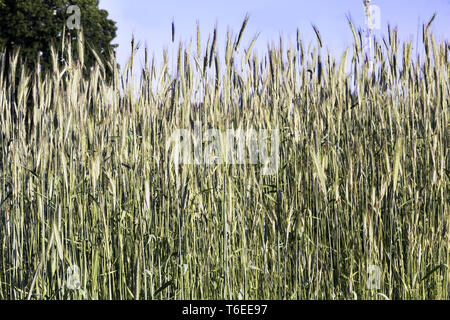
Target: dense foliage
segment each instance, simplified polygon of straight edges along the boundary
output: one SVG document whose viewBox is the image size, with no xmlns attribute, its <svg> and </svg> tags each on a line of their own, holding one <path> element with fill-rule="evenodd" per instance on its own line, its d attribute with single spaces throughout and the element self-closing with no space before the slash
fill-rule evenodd
<svg viewBox="0 0 450 320">
<path fill-rule="evenodd" d="M 351 24 L 355 42 L 338 60 L 323 50 L 317 29 L 319 46 L 306 50 L 300 36 L 296 48 L 270 47 L 262 58 L 252 52 L 252 43 L 244 52 L 240 43 L 229 35 L 222 61 L 218 56 L 216 39 L 205 48 L 199 39 L 194 53 L 180 43 L 175 70 L 170 70 L 167 51 L 160 69 L 147 58 L 139 86 L 133 85 L 132 63 L 120 74 L 113 60 L 98 64 L 86 80 L 81 74 L 82 63 L 65 54 L 51 74 L 20 72 L 27 67 L 16 62 L 11 68 L 21 75 L 15 88 L 4 85 L 9 73 L 0 72 L 0 299 L 299 299 L 449 299 L 449 131 L 449 48 L 424 29 L 424 55 L 419 58 L 411 57 L 411 42 L 401 43 L 394 29 L 383 42 L 374 41 L 374 70 L 370 72 L 363 54 L 361 38 Z M 178 128 L 193 129 L 197 120 L 207 129 L 280 129 L 279 168 L 273 175 L 261 175 L 261 164 L 230 165 L 225 163 L 174 166 L 167 143 Z M 29 124 L 12 120 L 9 110 L 13 104 L 18 120 L 25 118 L 27 95 L 33 96 Z M 113 84 L 104 81 L 106 69 L 113 69 Z M 11 90 L 17 90 L 16 100 L 11 100 Z"/>
<path fill-rule="evenodd" d="M 89 70 L 96 62 L 95 55 L 88 49 L 93 49 L 107 57 L 114 51 L 115 45 L 111 43 L 116 36 L 116 29 L 115 22 L 107 18 L 107 11 L 99 9 L 97 0 L 47 0 L 43 1 L 29 0 L 1 0 L 0 5 L 0 50 L 6 50 L 7 55 L 11 56 L 16 48 L 21 48 L 21 58 L 27 62 L 28 66 L 32 68 L 40 55 L 40 65 L 46 70 L 52 70 L 52 62 L 50 49 L 52 44 L 58 50 L 66 50 L 62 47 L 63 37 L 77 41 L 78 34 L 75 28 L 71 30 L 67 28 L 67 20 L 73 15 L 66 9 L 71 5 L 77 5 L 81 11 L 81 26 L 86 44 L 85 67 Z"/>
</svg>

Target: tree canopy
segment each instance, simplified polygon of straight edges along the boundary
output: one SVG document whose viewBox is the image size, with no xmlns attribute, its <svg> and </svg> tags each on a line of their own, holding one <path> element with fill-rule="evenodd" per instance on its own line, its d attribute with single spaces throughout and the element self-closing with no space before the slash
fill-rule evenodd
<svg viewBox="0 0 450 320">
<path fill-rule="evenodd" d="M 33 0 L 0 0 L 0 50 L 5 50 L 7 54 L 11 54 L 16 48 L 20 47 L 20 56 L 31 67 L 40 55 L 40 62 L 43 68 L 47 69 L 51 67 L 51 56 L 50 49 L 53 44 L 57 50 L 61 50 L 61 45 L 63 37 L 70 40 L 77 40 L 77 30 L 67 28 L 67 21 L 73 16 L 73 11 L 67 9 L 73 4 L 80 8 L 81 31 L 84 36 L 85 44 L 87 49 L 94 49 L 100 54 L 108 57 L 114 50 L 116 46 L 110 42 L 116 37 L 116 29 L 115 22 L 109 19 L 107 11 L 99 9 L 99 0 L 43 0 L 39 1 Z M 94 64 L 95 58 L 90 50 L 85 50 L 84 57 L 85 65 L 87 69 Z"/>
</svg>

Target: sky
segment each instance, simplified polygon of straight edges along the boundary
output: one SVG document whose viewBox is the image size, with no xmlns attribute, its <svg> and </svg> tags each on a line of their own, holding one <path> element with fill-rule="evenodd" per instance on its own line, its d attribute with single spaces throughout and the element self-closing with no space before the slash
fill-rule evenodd
<svg viewBox="0 0 450 320">
<path fill-rule="evenodd" d="M 269 43 L 278 44 L 281 35 L 285 44 L 295 46 L 297 29 L 299 28 L 302 40 L 307 44 L 317 41 L 311 24 L 316 25 L 320 32 L 325 49 L 338 58 L 344 50 L 352 44 L 353 37 L 347 21 L 349 15 L 357 28 L 365 28 L 365 17 L 362 0 L 228 0 L 224 1 L 204 0 L 100 0 L 100 8 L 108 10 L 110 19 L 116 21 L 118 29 L 114 43 L 118 44 L 117 58 L 120 65 L 124 66 L 130 56 L 131 40 L 133 33 L 137 41 L 141 43 L 141 48 L 147 46 L 157 61 L 162 61 L 162 53 L 164 48 L 168 49 L 169 56 L 176 55 L 179 40 L 188 46 L 192 41 L 192 49 L 196 48 L 196 22 L 200 24 L 203 51 L 215 25 L 218 26 L 219 55 L 223 57 L 225 38 L 227 30 L 231 30 L 234 37 L 238 34 L 246 13 L 251 16 L 241 43 L 243 47 L 247 47 L 255 34 L 260 33 L 254 49 L 262 54 Z M 435 12 L 438 14 L 431 28 L 438 40 L 450 40 L 450 0 L 372 0 L 371 4 L 379 7 L 381 28 L 374 30 L 374 36 L 381 38 L 387 34 L 387 26 L 398 27 L 400 40 L 412 40 L 414 47 L 421 34 L 421 25 L 429 20 Z M 171 41 L 171 22 L 175 21 L 175 45 Z M 143 65 L 142 55 L 137 58 L 139 64 Z"/>
</svg>

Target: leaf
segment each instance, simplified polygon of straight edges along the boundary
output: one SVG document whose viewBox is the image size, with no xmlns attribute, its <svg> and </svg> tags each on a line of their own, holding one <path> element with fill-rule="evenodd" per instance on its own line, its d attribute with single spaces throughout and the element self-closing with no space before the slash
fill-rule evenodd
<svg viewBox="0 0 450 320">
<path fill-rule="evenodd" d="M 56 241 L 56 244 L 58 255 L 62 262 L 64 260 L 63 249 L 62 243 L 60 237 L 59 232 L 57 228 L 56 223 L 54 223 L 53 226 L 54 237 Z"/>
<path fill-rule="evenodd" d="M 445 267 L 447 269 L 448 269 L 448 265 L 447 265 L 443 263 L 433 268 L 419 281 L 423 281 L 430 277 L 431 275 L 437 271 L 437 270 L 442 269 Z"/>
<path fill-rule="evenodd" d="M 395 147 L 394 158 L 394 163 L 393 180 L 393 184 L 394 192 L 396 191 L 396 187 L 398 179 L 398 175 L 401 163 L 400 165 L 400 163 L 402 152 L 403 139 L 401 138 L 399 138 L 396 143 Z"/>
<path fill-rule="evenodd" d="M 153 296 L 155 296 L 162 292 L 162 291 L 170 286 L 174 285 L 174 282 L 172 278 L 171 280 L 170 280 L 166 282 L 157 290 L 156 291 Z"/>
</svg>

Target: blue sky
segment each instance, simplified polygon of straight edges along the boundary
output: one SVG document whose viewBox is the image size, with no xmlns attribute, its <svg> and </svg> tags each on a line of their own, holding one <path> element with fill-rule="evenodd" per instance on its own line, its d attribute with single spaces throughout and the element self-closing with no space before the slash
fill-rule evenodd
<svg viewBox="0 0 450 320">
<path fill-rule="evenodd" d="M 163 48 L 169 49 L 169 55 L 176 52 L 176 46 L 171 43 L 171 22 L 175 20 L 176 32 L 176 43 L 180 40 L 187 44 L 191 41 L 194 49 L 196 38 L 196 22 L 199 21 L 201 29 L 203 48 L 216 23 L 218 24 L 219 44 L 223 44 L 228 27 L 232 30 L 234 35 L 238 33 L 246 13 L 250 13 L 250 20 L 242 41 L 244 47 L 248 45 L 255 34 L 261 33 L 255 47 L 262 53 L 269 43 L 278 43 L 280 35 L 285 39 L 285 43 L 295 45 L 297 27 L 305 44 L 316 40 L 311 24 L 318 25 L 325 48 L 338 57 L 344 48 L 352 44 L 352 35 L 345 15 L 350 15 L 356 27 L 365 27 L 362 0 L 318 0 L 314 1 L 298 0 L 231 0 L 224 1 L 204 0 L 157 0 L 100 0 L 100 7 L 109 11 L 109 18 L 117 22 L 118 35 L 114 42 L 119 44 L 117 55 L 119 63 L 123 66 L 130 56 L 130 45 L 132 34 L 155 55 L 156 61 L 161 61 Z M 381 29 L 375 32 L 376 37 L 381 37 L 387 33 L 387 25 L 397 26 L 401 39 L 411 39 L 416 44 L 418 27 L 430 18 L 435 11 L 438 15 L 431 29 L 439 40 L 450 40 L 450 0 L 372 0 L 372 4 L 380 7 L 381 19 Z M 222 57 L 223 50 L 219 46 L 219 53 Z"/>
</svg>

